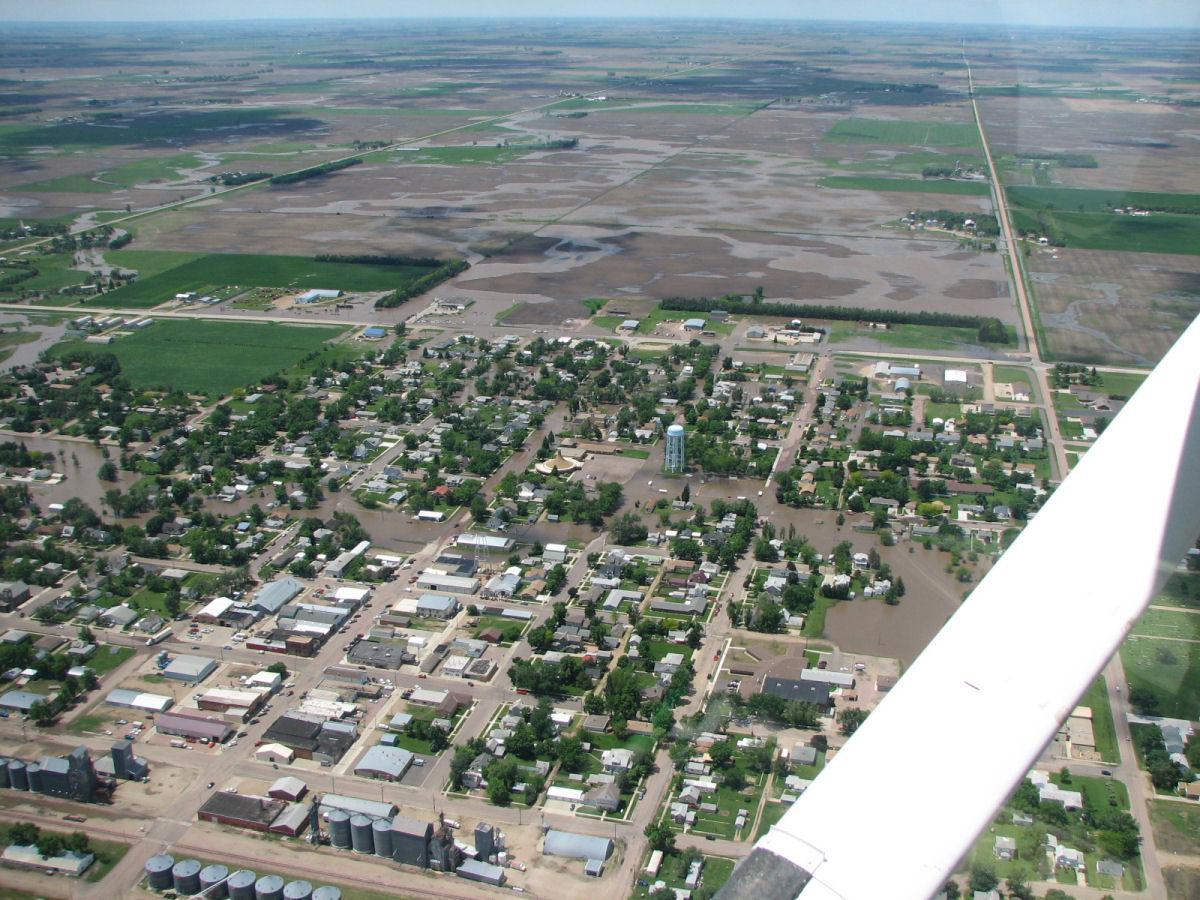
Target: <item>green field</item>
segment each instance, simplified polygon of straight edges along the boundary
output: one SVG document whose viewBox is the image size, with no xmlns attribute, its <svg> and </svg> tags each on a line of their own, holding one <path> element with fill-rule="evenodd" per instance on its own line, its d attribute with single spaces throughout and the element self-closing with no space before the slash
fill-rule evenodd
<svg viewBox="0 0 1200 900">
<path fill-rule="evenodd" d="M 1200 709 L 1200 644 L 1143 637 L 1134 637 L 1126 640 L 1120 651 L 1130 689 L 1144 688 L 1158 698 L 1157 715 L 1194 719 Z"/>
<path fill-rule="evenodd" d="M 850 323 L 839 322 L 833 324 L 828 336 L 829 344 L 842 343 L 858 339 L 890 347 L 921 350 L 943 350 L 960 351 L 966 347 L 980 346 L 977 329 L 962 327 L 918 325 L 903 324 L 891 325 L 885 330 L 856 327 Z M 1016 331 L 1007 325 L 1009 340 L 1005 346 L 1016 346 Z"/>
<path fill-rule="evenodd" d="M 392 152 L 387 155 L 390 162 L 401 163 L 449 165 L 491 165 L 507 163 L 518 159 L 537 149 L 534 145 L 497 146 L 492 145 L 428 147 L 413 150 Z"/>
<path fill-rule="evenodd" d="M 1160 596 L 1153 601 L 1155 604 L 1189 608 L 1195 608 L 1200 607 L 1200 572 L 1174 573 L 1168 580 Z"/>
<path fill-rule="evenodd" d="M 878 176 L 828 176 L 818 180 L 818 185 L 827 188 L 898 192 L 928 193 L 973 196 L 990 196 L 990 186 L 987 182 L 937 179 L 893 178 Z"/>
<path fill-rule="evenodd" d="M 114 670 L 135 654 L 133 648 L 101 644 L 91 658 L 85 664 L 92 668 L 98 676 L 102 676 Z"/>
<path fill-rule="evenodd" d="M 69 268 L 73 263 L 72 253 L 53 253 L 32 257 L 31 262 L 38 274 L 31 278 L 14 285 L 6 291 L 0 291 L 0 295 L 9 294 L 20 294 L 26 292 L 37 292 L 54 293 L 65 287 L 86 283 L 89 277 L 87 273 Z M 5 268 L 0 270 L 5 273 L 9 270 Z"/>
<path fill-rule="evenodd" d="M 877 156 L 868 156 L 862 159 L 849 159 L 843 160 L 832 157 L 824 157 L 819 161 L 832 167 L 843 170 L 870 172 L 886 171 L 890 173 L 920 175 L 927 167 L 952 168 L 956 165 L 967 167 L 983 168 L 985 163 L 982 157 L 966 154 L 947 154 L 927 151 L 911 153 L 897 153 L 887 152 Z"/>
<path fill-rule="evenodd" d="M 1110 395 L 1131 396 L 1148 376 L 1142 375 L 1105 372 L 1100 372 L 1102 380 L 1099 389 Z"/>
<path fill-rule="evenodd" d="M 104 304 L 115 307 L 138 308 L 151 307 L 172 299 L 176 293 L 191 291 L 205 293 L 224 286 L 293 288 L 299 291 L 311 288 L 324 288 L 348 291 L 381 291 L 395 289 L 428 272 L 426 267 L 381 265 L 317 261 L 308 257 L 246 254 L 210 254 L 199 256 L 168 251 L 122 251 L 112 254 L 113 261 L 142 273 L 137 281 L 103 295 Z"/>
<path fill-rule="evenodd" d="M 170 156 L 141 160 L 97 172 L 64 176 L 19 186 L 18 190 L 42 192 L 105 193 L 131 188 L 139 184 L 151 182 L 172 181 L 180 177 L 178 170 L 199 167 L 202 163 L 194 154 L 179 154 Z M 193 189 L 200 185 L 191 185 Z"/>
<path fill-rule="evenodd" d="M 343 332 L 343 328 L 190 320 L 163 320 L 105 347 L 69 341 L 56 345 L 51 352 L 58 355 L 74 350 L 111 353 L 119 360 L 124 375 L 137 388 L 173 388 L 216 395 L 227 394 L 236 388 L 252 384 L 271 374 L 294 365 Z"/>
<path fill-rule="evenodd" d="M 883 144 L 907 146 L 948 146 L 976 147 L 980 140 L 975 124 L 852 118 L 838 121 L 824 134 L 824 140 L 837 142 Z"/>
<path fill-rule="evenodd" d="M 1109 213 L 1086 213 L 1051 210 L 1033 211 L 1014 207 L 1011 212 L 1014 227 L 1024 233 L 1045 235 L 1069 248 L 1180 254 L 1200 254 L 1200 216 L 1172 214 L 1156 214 L 1144 217 L 1134 217 Z"/>
<path fill-rule="evenodd" d="M 1013 186 L 1006 188 L 1006 195 L 1012 205 L 1030 209 L 1049 209 L 1074 212 L 1107 212 L 1114 208 L 1134 207 L 1145 210 L 1193 215 L 1200 214 L 1200 194 L 1187 194 L 1072 188 L 1053 186 Z"/>
<path fill-rule="evenodd" d="M 319 119 L 288 115 L 285 109 L 245 108 L 221 110 L 165 110 L 135 117 L 115 116 L 98 117 L 90 122 L 76 122 L 48 125 L 25 123 L 0 128 L 0 150 L 7 152 L 22 152 L 42 147 L 49 147 L 59 151 L 81 148 L 139 145 L 154 141 L 175 141 L 189 144 L 224 141 L 228 129 L 237 129 L 244 138 L 266 133 L 278 139 L 281 131 L 307 131 L 324 126 Z"/>
</svg>

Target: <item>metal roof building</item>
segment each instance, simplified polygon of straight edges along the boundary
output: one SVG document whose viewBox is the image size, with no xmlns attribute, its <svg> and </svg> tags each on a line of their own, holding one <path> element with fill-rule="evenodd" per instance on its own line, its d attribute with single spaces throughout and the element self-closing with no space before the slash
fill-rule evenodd
<svg viewBox="0 0 1200 900">
<path fill-rule="evenodd" d="M 230 725 L 218 718 L 194 716 L 176 713 L 163 713 L 155 720 L 155 727 L 160 733 L 188 738 L 214 740 L 220 742 L 225 740 L 234 731 Z"/>
<path fill-rule="evenodd" d="M 614 845 L 611 839 L 551 829 L 546 833 L 543 850 L 544 854 L 591 860 L 593 859 L 604 860 L 610 856 Z"/>
<path fill-rule="evenodd" d="M 191 655 L 182 655 L 173 659 L 161 673 L 164 677 L 193 684 L 201 682 L 217 668 L 217 663 L 214 659 Z"/>
<path fill-rule="evenodd" d="M 499 866 L 489 864 L 478 860 L 465 859 L 455 873 L 460 877 L 497 886 L 502 885 L 506 879 L 503 869 Z"/>
<path fill-rule="evenodd" d="M 301 593 L 304 588 L 304 584 L 294 578 L 287 576 L 273 581 L 263 586 L 257 593 L 252 601 L 251 606 L 258 608 L 269 614 L 275 614 L 284 604 L 289 602 Z"/>
<path fill-rule="evenodd" d="M 327 816 L 329 812 L 336 809 L 352 814 L 360 813 L 375 818 L 391 818 L 396 812 L 397 808 L 395 804 L 328 793 L 322 795 L 320 799 L 320 812 L 322 816 Z"/>
<path fill-rule="evenodd" d="M 105 702 L 111 705 L 144 710 L 157 713 L 163 712 L 173 705 L 173 699 L 169 696 L 123 689 L 115 689 L 108 694 Z"/>
<path fill-rule="evenodd" d="M 0 708 L 27 713 L 33 705 L 39 702 L 48 700 L 47 696 L 23 690 L 12 690 L 0 695 Z"/>
<path fill-rule="evenodd" d="M 404 748 L 384 745 L 374 745 L 366 752 L 354 768 L 354 774 L 360 776 L 382 778 L 389 780 L 400 780 L 412 764 L 413 754 Z"/>
</svg>

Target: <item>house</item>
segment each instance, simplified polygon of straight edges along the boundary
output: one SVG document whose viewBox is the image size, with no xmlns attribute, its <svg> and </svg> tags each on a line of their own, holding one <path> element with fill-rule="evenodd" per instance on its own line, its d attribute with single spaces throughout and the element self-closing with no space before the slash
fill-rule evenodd
<svg viewBox="0 0 1200 900">
<path fill-rule="evenodd" d="M 1086 872 L 1086 861 L 1083 852 L 1077 849 L 1068 847 L 1060 844 L 1055 851 L 1055 864 L 1056 868 L 1068 868 L 1080 872 Z"/>
<path fill-rule="evenodd" d="M 9 611 L 30 599 L 32 591 L 29 585 L 22 581 L 4 582 L 0 583 L 0 610 Z"/>
<path fill-rule="evenodd" d="M 993 851 L 996 859 L 1001 860 L 1012 860 L 1016 858 L 1017 854 L 1017 847 L 1015 838 L 1001 835 L 995 838 Z"/>
<path fill-rule="evenodd" d="M 1111 859 L 1100 859 L 1096 865 L 1096 874 L 1111 877 L 1119 882 L 1123 878 L 1124 872 L 1124 868 L 1122 864 Z"/>
<path fill-rule="evenodd" d="M 586 806 L 608 812 L 616 812 L 621 807 L 621 794 L 618 786 L 615 781 L 596 785 L 582 796 L 582 803 Z"/>
<path fill-rule="evenodd" d="M 616 748 L 603 751 L 601 758 L 602 767 L 604 772 L 612 774 L 619 774 L 628 770 L 632 765 L 634 757 L 633 751 L 623 748 Z"/>
</svg>

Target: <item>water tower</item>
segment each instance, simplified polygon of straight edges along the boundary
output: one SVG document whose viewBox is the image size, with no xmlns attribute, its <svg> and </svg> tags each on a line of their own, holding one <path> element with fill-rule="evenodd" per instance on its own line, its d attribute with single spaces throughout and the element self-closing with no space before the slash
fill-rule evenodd
<svg viewBox="0 0 1200 900">
<path fill-rule="evenodd" d="M 680 473 L 684 472 L 686 455 L 685 448 L 685 430 L 683 426 L 678 424 L 673 424 L 668 427 L 667 432 L 665 452 L 665 471 L 675 473 Z"/>
</svg>

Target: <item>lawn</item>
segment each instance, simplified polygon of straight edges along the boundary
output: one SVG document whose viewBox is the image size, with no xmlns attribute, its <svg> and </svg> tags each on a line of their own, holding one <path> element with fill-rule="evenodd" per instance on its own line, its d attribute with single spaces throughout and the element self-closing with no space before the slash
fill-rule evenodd
<svg viewBox="0 0 1200 900">
<path fill-rule="evenodd" d="M 1200 254 L 1200 216 L 1161 213 L 1143 217 L 1134 217 L 1109 213 L 1068 212 L 1053 210 L 1034 211 L 1023 209 L 1011 209 L 1013 226 L 1020 232 L 1047 236 L 1067 247 L 1086 249 L 1183 254 Z"/>
<path fill-rule="evenodd" d="M 153 591 L 143 588 L 131 596 L 127 601 L 130 606 L 143 612 L 156 612 L 164 617 L 168 615 L 165 603 L 166 594 Z"/>
<path fill-rule="evenodd" d="M 1166 605 L 1187 608 L 1200 608 L 1200 574 L 1194 573 L 1176 573 L 1169 578 L 1160 596 L 1153 601 L 1158 605 Z"/>
<path fill-rule="evenodd" d="M 979 143 L 979 132 L 974 124 L 854 118 L 837 121 L 824 135 L 824 140 L 837 142 L 884 144 L 910 146 L 951 146 L 974 147 Z"/>
<path fill-rule="evenodd" d="M 133 648 L 110 645 L 99 645 L 95 653 L 86 663 L 100 677 L 116 669 L 135 654 Z"/>
<path fill-rule="evenodd" d="M 82 734 L 87 732 L 98 733 L 102 733 L 109 720 L 104 716 L 96 714 L 85 714 L 77 717 L 66 727 L 66 731 L 73 734 Z"/>
<path fill-rule="evenodd" d="M 829 609 L 840 601 L 818 594 L 812 607 L 805 617 L 804 624 L 801 631 L 804 635 L 811 637 L 823 637 L 826 616 Z"/>
<path fill-rule="evenodd" d="M 1138 389 L 1145 380 L 1148 375 L 1121 373 L 1101 372 L 1101 381 L 1100 390 L 1111 396 L 1120 396 L 1129 397 Z"/>
<path fill-rule="evenodd" d="M 669 888 L 685 890 L 685 881 L 687 873 L 687 858 L 683 852 L 678 850 L 664 856 L 657 875 L 652 880 L 644 871 L 644 865 L 638 868 L 638 880 L 652 883 L 656 880 L 663 880 Z M 735 866 L 735 861 L 725 858 L 705 855 L 701 876 L 701 884 L 709 897 L 716 893 L 728 880 Z M 636 900 L 642 900 L 649 897 L 649 886 L 638 883 L 630 896 Z"/>
<path fill-rule="evenodd" d="M 477 624 L 472 631 L 472 635 L 477 638 L 484 630 L 495 627 L 502 632 L 502 643 L 510 644 L 518 640 L 528 624 L 527 621 L 501 616 L 489 615 L 480 615 Z"/>
<path fill-rule="evenodd" d="M 790 807 L 778 802 L 770 801 L 764 804 L 759 824 L 752 840 L 757 841 L 769 831 L 771 827 L 779 821 Z"/>
<path fill-rule="evenodd" d="M 242 254 L 209 254 L 197 257 L 169 266 L 163 264 L 180 255 L 169 251 L 170 256 L 161 260 L 156 258 L 159 251 L 131 251 L 113 255 L 113 262 L 139 270 L 139 280 L 103 295 L 103 304 L 115 307 L 142 308 L 155 306 L 174 298 L 175 294 L 190 291 L 205 293 L 224 287 L 277 287 L 300 291 L 312 288 L 335 289 L 346 291 L 384 291 L 399 288 L 430 272 L 430 267 L 321 261 L 301 256 Z"/>
<path fill-rule="evenodd" d="M 983 168 L 985 162 L 981 157 L 961 154 L 946 154 L 931 152 L 918 152 L 916 153 L 891 153 L 875 157 L 869 156 L 865 159 L 841 160 L 826 157 L 820 161 L 841 170 L 876 172 L 885 171 L 894 173 L 920 175 L 927 167 L 952 168 L 956 165 Z"/>
<path fill-rule="evenodd" d="M 1131 691 L 1140 688 L 1151 692 L 1158 700 L 1157 714 L 1194 720 L 1200 707 L 1200 644 L 1131 636 L 1122 646 L 1121 655 Z"/>
<path fill-rule="evenodd" d="M 101 881 L 123 858 L 130 848 L 129 844 L 113 841 L 90 838 L 90 845 L 97 858 L 83 877 L 83 881 L 93 883 Z"/>
<path fill-rule="evenodd" d="M 1192 612 L 1155 609 L 1147 609 L 1132 629 L 1132 634 L 1156 637 L 1200 641 L 1200 615 Z"/>
<path fill-rule="evenodd" d="M 990 187 L 988 182 L 941 179 L 896 178 L 862 175 L 828 176 L 818 180 L 818 186 L 829 188 L 891 192 L 904 192 L 977 196 L 990 196 Z"/>
<path fill-rule="evenodd" d="M 965 347 L 974 347 L 980 345 L 977 329 L 967 327 L 939 326 L 904 324 L 891 324 L 886 330 L 872 329 L 839 322 L 833 325 L 828 337 L 829 343 L 842 343 L 852 340 L 873 341 L 885 346 L 919 350 L 961 350 Z M 1012 326 L 1006 326 L 1008 337 L 1007 346 L 1016 346 L 1016 332 Z"/>
<path fill-rule="evenodd" d="M 1022 385 L 1028 389 L 1030 386 L 1030 374 L 1029 370 L 1022 367 L 1000 366 L 998 365 L 993 368 L 993 377 L 995 382 L 1009 383 L 1015 386 Z"/>
<path fill-rule="evenodd" d="M 111 353 L 118 358 L 123 373 L 135 388 L 173 388 L 216 395 L 228 394 L 236 388 L 248 386 L 280 370 L 297 364 L 342 332 L 343 328 L 190 320 L 161 320 L 108 346 L 100 347 L 79 342 L 60 343 L 50 350 L 55 356 L 77 350 Z"/>
<path fill-rule="evenodd" d="M 1119 763 L 1120 759 L 1111 707 L 1108 701 L 1106 681 L 1103 676 L 1098 676 L 1080 701 L 1080 705 L 1087 706 L 1092 710 L 1092 722 L 1096 749 L 1102 760 L 1113 763 Z"/>
<path fill-rule="evenodd" d="M 1159 849 L 1165 853 L 1191 855 L 1200 855 L 1200 804 L 1189 804 L 1163 800 L 1149 800 L 1148 807 L 1156 843 Z"/>
</svg>

